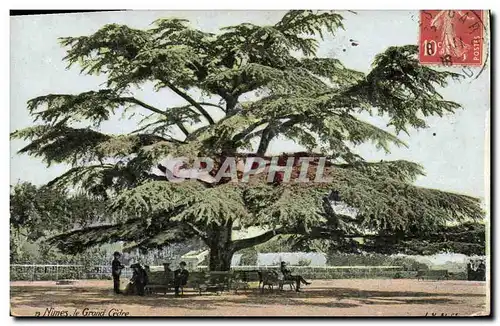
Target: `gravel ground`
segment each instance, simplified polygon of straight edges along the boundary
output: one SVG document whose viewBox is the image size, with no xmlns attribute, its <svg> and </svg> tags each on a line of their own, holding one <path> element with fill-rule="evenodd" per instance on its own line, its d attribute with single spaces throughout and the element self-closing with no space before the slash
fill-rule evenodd
<svg viewBox="0 0 500 326">
<path fill-rule="evenodd" d="M 76 281 L 72 284 L 59 285 L 50 281 L 28 282 L 11 282 L 11 315 L 16 316 L 56 315 L 81 316 L 199 316 L 412 316 L 439 315 L 456 316 L 489 315 L 488 296 L 489 290 L 486 282 L 450 281 L 421 281 L 405 279 L 390 280 L 366 279 L 346 279 L 344 280 L 317 280 L 298 293 L 286 290 L 261 293 L 256 289 L 241 293 L 225 293 L 218 295 L 214 293 L 198 293 L 187 291 L 180 297 L 174 297 L 170 292 L 166 295 L 151 295 L 144 297 L 116 295 L 112 294 L 112 281 L 101 280 Z"/>
</svg>

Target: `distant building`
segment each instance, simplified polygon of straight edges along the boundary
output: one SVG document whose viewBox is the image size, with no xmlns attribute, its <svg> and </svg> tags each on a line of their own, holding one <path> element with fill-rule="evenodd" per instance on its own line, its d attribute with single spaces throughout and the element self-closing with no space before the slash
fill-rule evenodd
<svg viewBox="0 0 500 326">
<path fill-rule="evenodd" d="M 181 260 L 185 262 L 186 262 L 187 266 L 186 266 L 188 270 L 190 269 L 194 269 L 208 256 L 209 252 L 208 250 L 199 250 L 195 251 L 191 251 L 181 256 Z"/>
<path fill-rule="evenodd" d="M 232 266 L 239 266 L 241 261 L 241 259 L 243 255 L 241 254 L 234 254 L 232 258 L 231 265 Z"/>
</svg>

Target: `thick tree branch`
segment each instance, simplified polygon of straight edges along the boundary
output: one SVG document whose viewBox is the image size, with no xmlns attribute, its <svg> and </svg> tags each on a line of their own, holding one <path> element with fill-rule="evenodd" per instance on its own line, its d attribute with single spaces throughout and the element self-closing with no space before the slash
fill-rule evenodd
<svg viewBox="0 0 500 326">
<path fill-rule="evenodd" d="M 120 97 L 115 100 L 117 101 L 123 101 L 135 104 L 147 109 L 151 111 L 162 115 L 166 115 L 166 112 L 161 110 L 146 103 L 136 98 L 132 97 Z"/>
<path fill-rule="evenodd" d="M 190 133 L 189 132 L 181 122 L 177 122 L 176 124 L 179 128 L 184 134 L 187 138 L 188 137 Z"/>
<path fill-rule="evenodd" d="M 242 131 L 234 136 L 233 138 L 233 142 L 238 142 L 245 139 L 251 132 L 260 126 L 269 122 L 269 120 L 267 119 L 263 119 L 253 124 L 252 124 Z"/>
<path fill-rule="evenodd" d="M 197 102 L 201 105 L 208 106 L 210 106 L 218 108 L 224 112 L 225 112 L 225 110 L 222 106 L 211 103 L 205 102 Z"/>
<path fill-rule="evenodd" d="M 197 102 L 193 99 L 187 94 L 183 92 L 174 85 L 168 81 L 164 81 L 167 86 L 173 91 L 184 99 L 193 106 L 206 118 L 209 123 L 210 124 L 214 124 L 215 122 L 205 109 Z"/>
<path fill-rule="evenodd" d="M 257 245 L 268 241 L 274 237 L 279 234 L 283 234 L 287 233 L 284 228 L 278 228 L 280 229 L 276 229 L 269 231 L 268 231 L 260 235 L 250 238 L 242 239 L 233 241 L 232 245 L 235 252 L 239 250 Z"/>
<path fill-rule="evenodd" d="M 234 136 L 232 140 L 235 143 L 242 141 L 248 138 L 251 138 L 260 134 L 262 135 L 257 152 L 257 154 L 264 155 L 267 149 L 272 138 L 282 130 L 288 128 L 292 126 L 300 121 L 300 116 L 296 115 L 292 115 L 279 118 L 277 120 L 289 119 L 275 127 L 271 126 L 271 119 L 267 118 L 261 120 L 252 124 L 242 131 Z M 265 128 L 256 132 L 253 131 L 266 123 L 270 124 Z M 273 129 L 275 132 L 273 133 Z"/>
<path fill-rule="evenodd" d="M 282 228 L 273 229 L 255 237 L 237 240 L 233 241 L 233 249 L 236 251 L 263 243 L 268 241 L 277 235 L 291 234 L 298 235 L 307 235 L 307 237 L 311 239 L 356 238 L 362 237 L 363 238 L 379 238 L 379 235 L 357 234 L 342 234 L 337 230 L 318 227 L 313 227 L 307 230 L 304 228 L 280 227 Z"/>
<path fill-rule="evenodd" d="M 151 111 L 168 117 L 168 113 L 152 106 L 137 99 L 133 97 L 124 97 L 120 98 L 117 98 L 117 101 L 122 100 L 120 101 L 125 101 L 127 102 L 136 104 Z M 176 122 L 176 124 L 185 135 L 186 137 L 190 134 L 181 122 Z"/>
<path fill-rule="evenodd" d="M 203 231 L 197 227 L 197 226 L 192 223 L 186 221 L 186 225 L 187 225 L 199 236 L 205 241 L 208 239 L 208 235 L 207 232 Z"/>
<path fill-rule="evenodd" d="M 208 125 L 204 125 L 206 126 L 202 126 L 195 130 L 191 133 L 189 139 L 191 140 L 196 139 L 196 137 L 206 130 L 212 126 Z M 217 121 L 217 124 L 220 125 L 225 121 L 231 118 L 237 114 L 238 113 L 233 111 L 232 113 L 228 113 L 221 119 Z"/>
<path fill-rule="evenodd" d="M 232 115 L 236 113 L 235 110 L 235 108 L 238 102 L 238 96 L 230 95 L 229 94 L 224 96 L 223 97 L 226 102 L 226 107 L 225 111 L 228 112 L 226 113 Z"/>
<path fill-rule="evenodd" d="M 299 116 L 295 116 L 284 122 L 279 125 L 277 125 L 270 123 L 262 132 L 262 134 L 257 151 L 257 155 L 264 155 L 268 148 L 273 138 L 279 134 L 283 130 L 290 127 L 299 122 L 300 118 Z"/>
<path fill-rule="evenodd" d="M 258 148 L 256 153 L 259 155 L 264 155 L 269 145 L 274 133 L 272 128 L 270 124 L 262 131 L 262 135 L 259 143 Z"/>
<path fill-rule="evenodd" d="M 139 132 L 143 131 L 148 128 L 155 125 L 160 123 L 164 123 L 166 121 L 158 120 L 160 121 L 156 121 L 148 124 L 131 132 L 130 134 L 138 133 Z"/>
</svg>

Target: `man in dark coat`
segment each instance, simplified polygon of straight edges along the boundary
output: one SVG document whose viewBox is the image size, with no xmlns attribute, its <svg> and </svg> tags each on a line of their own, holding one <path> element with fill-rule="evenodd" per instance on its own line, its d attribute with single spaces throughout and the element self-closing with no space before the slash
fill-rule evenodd
<svg viewBox="0 0 500 326">
<path fill-rule="evenodd" d="M 285 280 L 294 280 L 296 283 L 296 291 L 300 293 L 300 285 L 301 283 L 307 285 L 311 284 L 311 283 L 306 281 L 302 276 L 298 275 L 293 275 L 290 270 L 286 268 L 286 263 L 281 261 L 281 265 L 280 269 L 283 275 Z"/>
<path fill-rule="evenodd" d="M 170 267 L 170 263 L 166 262 L 164 264 L 163 262 L 164 272 L 166 273 L 170 273 L 171 271 Z"/>
<path fill-rule="evenodd" d="M 139 295 L 140 296 L 144 296 L 145 292 L 145 286 L 147 285 L 148 281 L 148 276 L 146 271 L 144 267 L 137 263 L 130 266 L 133 270 L 133 275 L 131 281 L 135 288 L 135 294 Z"/>
<path fill-rule="evenodd" d="M 121 263 L 119 259 L 122 255 L 118 252 L 114 252 L 114 255 L 113 253 L 114 258 L 112 262 L 112 275 L 113 279 L 114 291 L 116 294 L 120 294 L 120 275 L 122 270 L 125 266 Z"/>
<path fill-rule="evenodd" d="M 189 272 L 185 269 L 186 265 L 187 264 L 183 261 L 179 263 L 180 268 L 174 271 L 174 281 L 175 295 L 179 297 L 179 293 L 180 287 L 184 286 L 188 283 L 187 282 L 189 276 Z"/>
</svg>

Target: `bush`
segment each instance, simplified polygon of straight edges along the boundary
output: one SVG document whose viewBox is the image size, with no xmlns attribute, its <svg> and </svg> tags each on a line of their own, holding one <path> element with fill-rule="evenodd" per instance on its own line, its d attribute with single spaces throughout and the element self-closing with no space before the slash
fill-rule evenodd
<svg viewBox="0 0 500 326">
<path fill-rule="evenodd" d="M 258 263 L 257 262 L 258 253 L 256 249 L 252 247 L 253 248 L 247 248 L 238 252 L 238 253 L 242 254 L 241 260 L 240 261 L 240 265 L 245 266 L 254 266 Z"/>
<path fill-rule="evenodd" d="M 299 260 L 297 265 L 300 266 L 309 266 L 311 263 L 311 259 L 303 259 L 303 258 Z"/>
<path fill-rule="evenodd" d="M 410 271 L 427 270 L 430 268 L 425 264 L 417 261 L 411 257 L 399 256 L 389 256 L 381 254 L 354 254 L 332 253 L 327 254 L 327 265 L 332 266 L 402 266 L 404 270 Z"/>
</svg>

